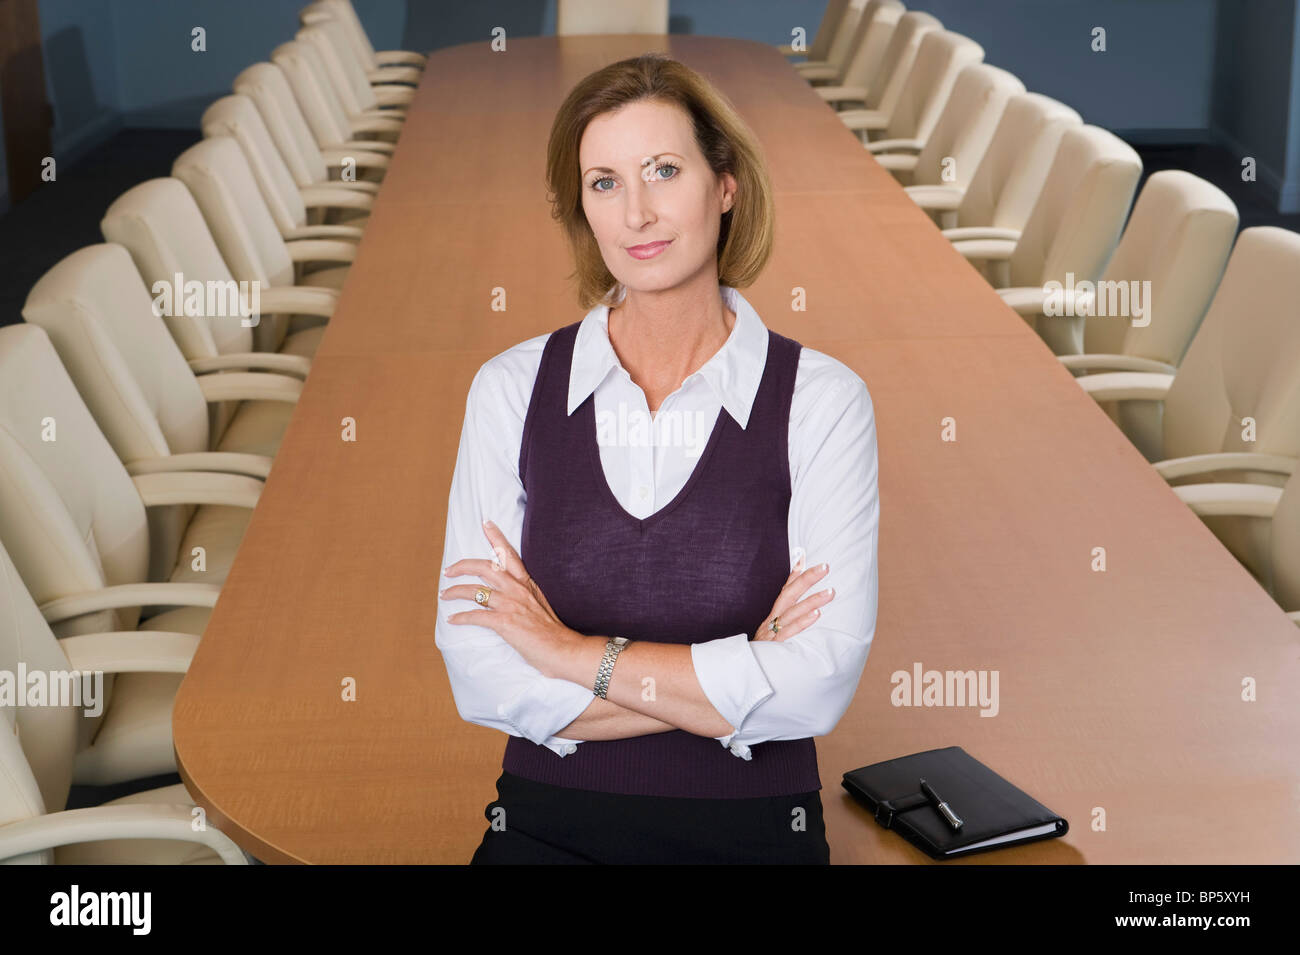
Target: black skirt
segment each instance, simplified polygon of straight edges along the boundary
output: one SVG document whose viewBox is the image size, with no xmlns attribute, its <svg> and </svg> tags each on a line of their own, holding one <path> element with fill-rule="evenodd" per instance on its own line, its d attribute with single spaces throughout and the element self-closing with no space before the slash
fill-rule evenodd
<svg viewBox="0 0 1300 955">
<path fill-rule="evenodd" d="M 470 864 L 830 864 L 819 791 L 786 796 L 731 799 L 699 799 L 604 793 L 543 784 L 504 771 L 497 783 L 498 798 L 484 809 L 490 824 Z"/>
</svg>

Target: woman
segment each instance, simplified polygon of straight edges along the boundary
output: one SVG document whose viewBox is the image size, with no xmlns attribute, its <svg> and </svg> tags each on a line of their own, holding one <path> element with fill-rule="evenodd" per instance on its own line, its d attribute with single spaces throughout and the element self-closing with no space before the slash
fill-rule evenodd
<svg viewBox="0 0 1300 955">
<path fill-rule="evenodd" d="M 436 635 L 462 717 L 510 733 L 489 827 L 472 862 L 829 862 L 813 736 L 829 733 L 850 702 L 873 638 L 876 612 L 877 469 L 873 409 L 864 382 L 842 363 L 768 330 L 736 288 L 750 285 L 771 254 L 773 206 L 767 173 L 752 134 L 722 96 L 685 66 L 656 53 L 610 65 L 581 81 L 559 109 L 548 147 L 548 177 L 554 209 L 574 252 L 584 320 L 511 348 L 482 365 L 471 386 L 449 503 L 442 601 Z"/>
</svg>

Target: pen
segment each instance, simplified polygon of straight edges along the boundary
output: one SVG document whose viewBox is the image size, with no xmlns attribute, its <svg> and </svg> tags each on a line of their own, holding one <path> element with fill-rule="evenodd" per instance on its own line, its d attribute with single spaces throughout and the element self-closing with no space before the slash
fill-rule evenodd
<svg viewBox="0 0 1300 955">
<path fill-rule="evenodd" d="M 964 824 L 963 820 L 959 817 L 955 813 L 923 777 L 920 781 L 920 788 L 945 818 L 953 830 L 960 830 Z"/>
</svg>

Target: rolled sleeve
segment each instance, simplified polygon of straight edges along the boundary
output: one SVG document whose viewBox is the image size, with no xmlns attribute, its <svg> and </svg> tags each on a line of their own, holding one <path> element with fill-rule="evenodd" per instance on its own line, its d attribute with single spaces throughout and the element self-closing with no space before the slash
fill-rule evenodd
<svg viewBox="0 0 1300 955">
<path fill-rule="evenodd" d="M 716 739 L 740 758 L 749 759 L 751 754 L 745 744 L 732 745 L 736 732 L 745 722 L 752 710 L 773 694 L 773 688 L 755 657 L 746 633 L 690 645 L 696 676 L 706 697 L 723 718 L 734 728 L 732 733 Z"/>
<path fill-rule="evenodd" d="M 529 681 L 514 698 L 498 705 L 498 715 L 505 720 L 523 737 L 540 745 L 545 745 L 561 756 L 573 754 L 579 741 L 556 737 L 555 733 L 575 720 L 589 707 L 593 699 L 592 692 L 569 681 L 541 677 Z"/>
</svg>

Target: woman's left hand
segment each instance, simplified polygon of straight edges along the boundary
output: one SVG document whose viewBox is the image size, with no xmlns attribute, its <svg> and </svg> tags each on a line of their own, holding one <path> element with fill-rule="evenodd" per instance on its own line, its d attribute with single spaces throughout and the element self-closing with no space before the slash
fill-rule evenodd
<svg viewBox="0 0 1300 955">
<path fill-rule="evenodd" d="M 528 574 L 520 557 L 496 525 L 489 521 L 484 523 L 484 531 L 496 555 L 496 559 L 462 559 L 443 569 L 447 577 L 478 576 L 491 591 L 487 607 L 450 614 L 446 620 L 452 624 L 475 624 L 493 629 L 544 675 L 553 676 L 561 658 L 579 646 L 587 638 L 563 624 L 552 609 L 538 585 Z M 475 600 L 479 584 L 456 584 L 439 591 L 440 598 Z"/>
</svg>

